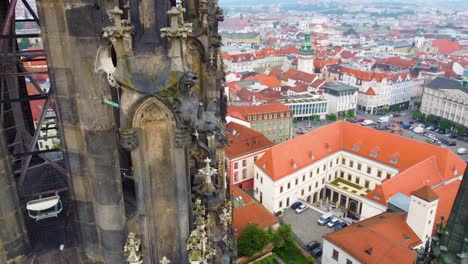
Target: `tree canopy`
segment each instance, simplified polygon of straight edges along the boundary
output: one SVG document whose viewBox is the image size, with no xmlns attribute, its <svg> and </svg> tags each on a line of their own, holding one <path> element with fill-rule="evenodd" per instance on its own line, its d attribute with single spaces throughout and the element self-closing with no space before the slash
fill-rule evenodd
<svg viewBox="0 0 468 264">
<path fill-rule="evenodd" d="M 237 241 L 237 247 L 239 256 L 252 256 L 256 253 L 260 252 L 269 242 L 269 236 L 268 232 L 264 230 L 259 228 L 256 224 L 249 224 L 244 230 L 242 234 Z"/>
</svg>

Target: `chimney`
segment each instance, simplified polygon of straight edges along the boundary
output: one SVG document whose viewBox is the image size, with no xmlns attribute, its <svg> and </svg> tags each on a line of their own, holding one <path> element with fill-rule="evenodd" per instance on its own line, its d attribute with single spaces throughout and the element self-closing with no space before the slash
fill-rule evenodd
<svg viewBox="0 0 468 264">
<path fill-rule="evenodd" d="M 439 197 L 430 187 L 427 185 L 411 193 L 410 203 L 409 208 L 407 214 L 406 222 L 410 227 L 423 242 L 424 243 L 431 238 Z"/>
</svg>

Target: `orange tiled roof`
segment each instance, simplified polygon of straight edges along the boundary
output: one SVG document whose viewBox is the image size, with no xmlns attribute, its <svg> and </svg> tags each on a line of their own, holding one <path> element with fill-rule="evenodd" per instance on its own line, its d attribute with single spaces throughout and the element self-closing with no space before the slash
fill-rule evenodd
<svg viewBox="0 0 468 264">
<path fill-rule="evenodd" d="M 245 80 L 255 80 L 259 81 L 264 85 L 265 85 L 270 88 L 276 88 L 281 86 L 280 80 L 275 76 L 273 75 L 268 75 L 261 73 L 263 74 L 258 74 L 254 76 L 250 76 L 244 79 Z"/>
<path fill-rule="evenodd" d="M 380 214 L 357 223 L 335 232 L 328 234 L 322 237 L 331 242 L 355 258 L 361 263 L 376 263 L 383 264 L 406 263 L 416 263 L 417 254 L 411 248 L 423 243 L 406 223 L 406 213 L 392 213 L 388 212 Z"/>
<path fill-rule="evenodd" d="M 317 68 L 322 68 L 327 65 L 337 64 L 339 63 L 339 59 L 337 58 L 335 59 L 330 59 L 318 60 L 314 60 L 314 67 Z"/>
<path fill-rule="evenodd" d="M 231 111 L 238 112 L 241 114 L 245 117 L 250 115 L 263 114 L 275 113 L 282 112 L 291 112 L 291 110 L 285 105 L 281 103 L 278 102 L 276 103 L 262 105 L 246 106 L 236 106 L 232 105 L 228 107 L 228 113 L 233 112 Z"/>
<path fill-rule="evenodd" d="M 233 210 L 233 229 L 238 231 L 234 233 L 234 238 L 238 238 L 242 233 L 245 227 L 249 224 L 257 224 L 261 228 L 266 228 L 270 226 L 274 225 L 278 223 L 278 219 L 265 208 L 253 199 L 243 191 L 236 187 L 237 188 L 232 188 L 232 193 L 234 197 L 242 196 L 244 201 L 245 205 L 239 208 Z"/>
<path fill-rule="evenodd" d="M 376 94 L 372 87 L 369 87 L 367 91 L 364 93 L 367 95 L 373 95 L 371 96 L 375 95 L 376 95 Z"/>
<path fill-rule="evenodd" d="M 279 79 L 281 78 L 282 73 L 283 73 L 281 69 L 277 68 L 273 68 L 268 75 L 270 76 L 274 76 Z"/>
<path fill-rule="evenodd" d="M 296 69 L 291 68 L 284 74 L 283 79 L 284 80 L 292 79 L 294 80 L 298 80 L 302 81 L 306 83 L 312 83 L 317 77 L 316 75 L 307 73 Z"/>
<path fill-rule="evenodd" d="M 343 67 L 342 70 L 343 73 L 349 75 L 353 76 L 357 79 L 365 81 L 370 81 L 375 79 L 378 82 L 382 82 L 383 79 L 390 80 L 394 82 L 395 82 L 399 79 L 403 80 L 407 78 L 407 77 L 411 75 L 409 71 L 407 71 L 396 73 L 391 74 L 384 72 L 364 71 L 357 69 L 347 67 Z"/>
<path fill-rule="evenodd" d="M 450 54 L 456 51 L 461 50 L 461 47 L 458 41 L 454 41 L 446 39 L 435 39 L 437 40 L 432 40 L 432 46 L 433 46 L 437 47 L 438 51 L 438 53 L 443 54 Z"/>
<path fill-rule="evenodd" d="M 306 134 L 276 145 L 269 149 L 255 164 L 260 168 L 274 180 L 278 180 L 303 167 L 307 166 L 313 162 L 338 151 L 342 150 L 359 155 L 363 156 L 367 158 L 396 168 L 402 173 L 406 170 L 427 159 L 432 157 L 436 164 L 438 173 L 445 181 L 454 178 L 454 169 L 461 173 L 467 165 L 455 154 L 449 150 L 432 145 L 393 134 L 358 125 L 343 121 L 338 121 L 331 124 L 312 131 Z M 370 152 L 375 150 L 376 148 L 380 149 L 376 157 L 370 156 Z M 389 158 L 395 158 L 399 161 L 396 164 L 391 162 Z M 294 168 L 290 165 L 293 159 L 297 166 Z M 423 170 L 424 174 L 431 172 L 430 168 Z M 353 146 L 359 146 L 359 151 L 353 150 Z M 290 157 L 293 152 L 295 154 L 293 158 Z M 311 155 L 315 157 L 311 161 Z M 413 191 L 418 188 L 414 188 L 409 191 Z"/>
<path fill-rule="evenodd" d="M 318 79 L 316 80 L 310 85 L 316 89 L 320 89 L 322 87 L 326 84 L 326 81 L 321 79 Z"/>
<path fill-rule="evenodd" d="M 232 159 L 232 158 L 240 156 L 267 148 L 273 145 L 273 142 L 268 139 L 263 134 L 252 129 L 236 123 L 230 122 L 226 127 L 227 137 L 229 141 L 229 145 L 224 148 L 225 156 Z"/>
</svg>

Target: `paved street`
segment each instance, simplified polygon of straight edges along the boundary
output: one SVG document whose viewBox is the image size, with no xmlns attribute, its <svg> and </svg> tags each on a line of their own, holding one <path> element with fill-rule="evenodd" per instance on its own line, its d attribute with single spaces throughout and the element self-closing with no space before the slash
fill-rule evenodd
<svg viewBox="0 0 468 264">
<path fill-rule="evenodd" d="M 325 226 L 321 226 L 317 224 L 317 220 L 321 215 L 320 213 L 310 208 L 298 215 L 294 210 L 290 209 L 282 216 L 282 220 L 286 223 L 291 225 L 294 233 L 298 236 L 301 241 L 305 244 L 313 240 L 316 240 L 323 244 L 322 241 L 322 236 L 332 231 L 332 229 Z"/>
<path fill-rule="evenodd" d="M 300 136 L 300 131 L 306 133 L 322 126 L 326 125 L 330 123 L 329 121 L 319 121 L 321 122 L 307 120 L 301 121 L 300 120 L 295 124 L 293 124 L 293 137 Z M 445 138 L 450 141 L 454 141 L 457 143 L 456 146 L 441 146 L 449 149 L 455 153 L 457 152 L 457 149 L 462 148 L 468 149 L 468 143 L 457 139 L 451 139 L 443 135 L 430 131 L 427 132 L 433 134 L 439 138 Z M 420 134 L 417 134 L 409 130 L 402 129 L 402 136 L 425 142 L 424 141 L 428 138 Z M 380 116 L 358 112 L 356 119 L 360 119 L 361 118 L 373 120 L 375 124 Z M 397 119 L 407 123 L 412 119 L 412 111 L 404 111 L 402 116 Z M 463 159 L 466 160 L 468 156 L 464 155 L 465 156 L 459 156 Z M 417 122 L 411 126 L 416 126 L 420 123 Z"/>
</svg>

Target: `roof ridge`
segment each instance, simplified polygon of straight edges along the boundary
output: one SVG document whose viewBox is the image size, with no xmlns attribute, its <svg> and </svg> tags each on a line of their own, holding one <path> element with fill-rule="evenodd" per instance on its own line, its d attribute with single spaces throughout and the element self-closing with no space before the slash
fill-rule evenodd
<svg viewBox="0 0 468 264">
<path fill-rule="evenodd" d="M 393 239 L 384 235 L 383 234 L 376 231 L 372 229 L 367 227 L 368 226 L 361 226 L 363 227 L 383 238 L 396 243 L 397 244 L 406 248 L 408 248 L 408 246 L 407 246 L 401 242 Z M 388 218 L 386 218 L 384 222 L 383 220 L 382 223 L 386 222 L 394 218 L 395 217 L 399 217 L 402 215 L 404 215 L 408 213 L 406 212 L 404 213 L 398 214 L 394 214 L 392 217 Z M 415 232 L 408 226 L 413 233 Z M 407 222 L 405 221 L 404 221 L 405 223 Z M 375 226 L 374 224 L 373 226 Z M 417 238 L 417 235 L 416 236 Z M 418 238 L 419 240 L 419 237 Z"/>
</svg>

